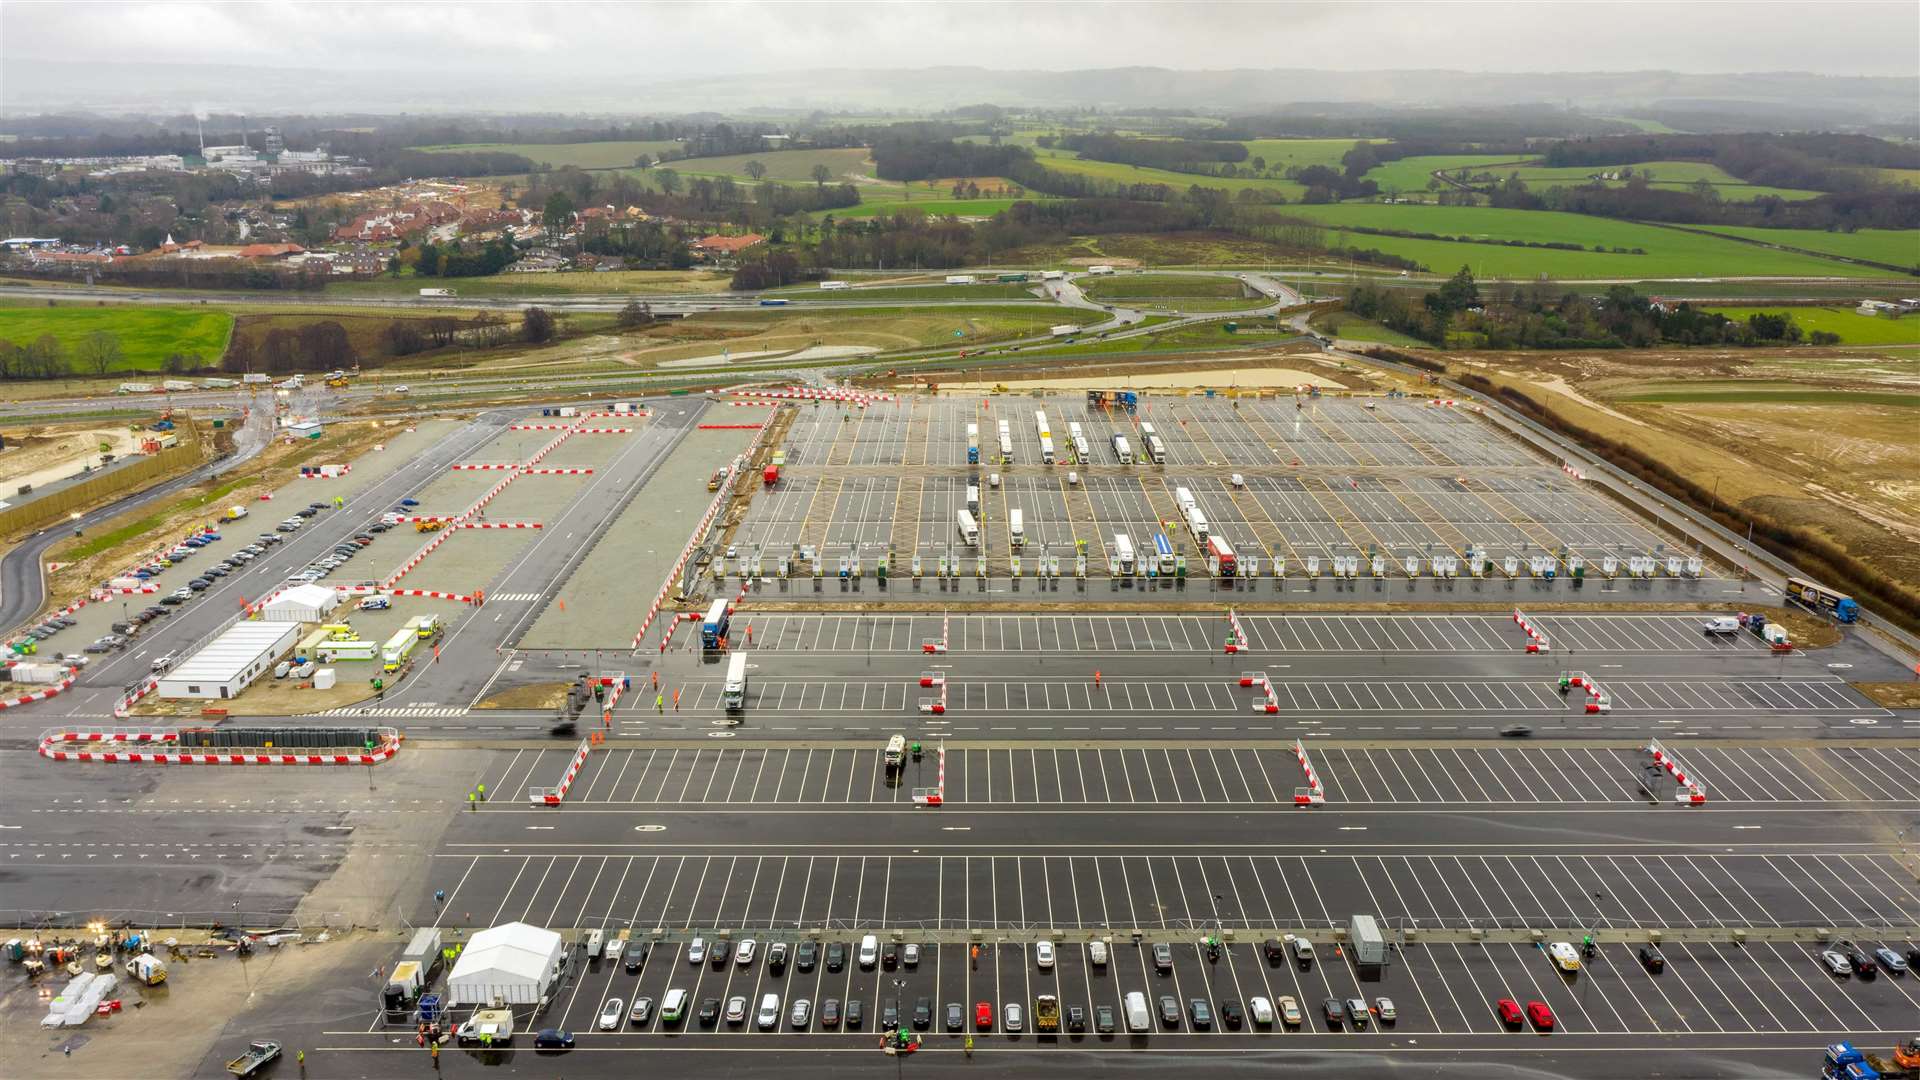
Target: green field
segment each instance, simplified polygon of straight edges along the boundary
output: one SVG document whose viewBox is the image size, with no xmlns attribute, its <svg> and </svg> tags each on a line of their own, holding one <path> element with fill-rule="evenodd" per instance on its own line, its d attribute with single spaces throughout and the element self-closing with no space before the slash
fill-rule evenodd
<svg viewBox="0 0 1920 1080">
<path fill-rule="evenodd" d="M 1081 279 L 1077 282 L 1087 296 L 1101 301 L 1144 298 L 1244 298 L 1247 291 L 1239 281 L 1228 277 L 1207 275 L 1155 274 L 1121 274 Z M 1256 306 L 1261 302 L 1256 298 L 1249 301 L 1249 306 Z"/>
<path fill-rule="evenodd" d="M 730 176 L 738 180 L 751 182 L 744 168 L 749 161 L 758 161 L 767 168 L 766 178 L 788 182 L 812 181 L 811 171 L 816 164 L 826 164 L 832 174 L 829 183 L 843 183 L 849 175 L 872 177 L 874 167 L 865 148 L 811 149 L 776 151 L 755 154 L 688 158 L 671 161 L 665 165 L 684 176 Z"/>
<path fill-rule="evenodd" d="M 618 141 L 560 144 L 525 144 L 503 143 L 455 144 L 415 147 L 424 152 L 453 152 L 476 151 L 501 152 L 521 155 L 537 163 L 556 167 L 572 166 L 585 169 L 629 168 L 639 155 L 645 153 L 656 157 L 662 152 L 679 152 L 679 141 L 660 141 Z"/>
<path fill-rule="evenodd" d="M 1713 186 L 1722 199 L 1728 201 L 1745 201 L 1768 195 L 1791 201 L 1815 198 L 1821 195 L 1819 191 L 1777 188 L 1752 185 L 1710 163 L 1690 161 L 1656 161 L 1632 165 L 1634 172 L 1652 174 L 1652 187 L 1673 190 L 1687 190 L 1703 179 Z M 1503 179 L 1509 171 L 1516 172 L 1529 188 L 1537 190 L 1585 186 L 1594 174 L 1619 170 L 1620 166 L 1589 166 L 1567 167 L 1526 166 L 1511 170 L 1498 170 Z M 1609 187 L 1624 187 L 1626 181 L 1607 181 Z"/>
<path fill-rule="evenodd" d="M 1027 285 L 1014 283 L 1002 284 L 989 282 L 970 285 L 954 285 L 934 284 L 923 286 L 853 288 L 842 290 L 824 290 L 815 285 L 797 286 L 767 291 L 764 295 L 799 299 L 861 303 L 886 303 L 904 301 L 948 301 L 958 299 L 985 299 L 1016 300 L 1037 299 L 1028 291 L 1038 283 L 1036 274 L 1035 283 Z"/>
<path fill-rule="evenodd" d="M 234 321 L 231 312 L 172 307 L 0 307 L 0 338 L 23 347 L 49 334 L 60 342 L 75 374 L 93 375 L 76 353 L 83 340 L 99 329 L 118 336 L 124 358 L 111 371 L 160 371 L 167 356 L 177 352 L 199 358 L 192 366 L 214 365 L 225 352 Z"/>
<path fill-rule="evenodd" d="M 1448 274 L 1465 264 L 1484 277 L 1628 278 L 1746 276 L 1873 277 L 1885 272 L 1807 255 L 1761 249 L 1739 241 L 1622 221 L 1568 213 L 1409 204 L 1352 203 L 1287 207 L 1287 214 L 1327 225 L 1330 244 L 1376 249 L 1420 261 L 1435 273 Z M 1490 239 L 1573 243 L 1586 247 L 1644 249 L 1644 255 L 1520 248 L 1491 244 L 1403 238 L 1336 231 L 1341 224 Z"/>
<path fill-rule="evenodd" d="M 1429 344 L 1392 330 L 1380 324 L 1349 313 L 1336 311 L 1318 315 L 1311 321 L 1311 325 L 1337 338 L 1343 339 L 1377 343 L 1406 348 L 1431 348 Z"/>
<path fill-rule="evenodd" d="M 888 216 L 905 212 L 917 212 L 929 215 L 980 218 L 990 217 L 1007 209 L 1018 201 L 1045 202 L 1045 198 L 1018 200 L 1010 198 L 981 198 L 975 199 L 919 198 L 904 200 L 897 198 L 899 187 L 892 187 L 895 197 L 863 201 L 860 206 L 817 213 L 816 217 L 830 213 L 838 219 L 852 219 Z M 862 192 L 863 197 L 870 193 L 863 187 Z M 877 196 L 885 192 L 874 192 Z"/>
<path fill-rule="evenodd" d="M 1862 315 L 1851 308 L 1823 308 L 1794 306 L 1785 308 L 1748 307 L 1707 309 L 1737 320 L 1744 320 L 1751 315 L 1761 313 L 1790 315 L 1805 332 L 1828 331 L 1839 335 L 1844 345 L 1920 346 L 1920 315 L 1896 319 L 1883 316 Z"/>
<path fill-rule="evenodd" d="M 583 293 L 599 294 L 632 293 L 641 295 L 727 292 L 730 273 L 701 270 L 566 272 L 546 274 L 503 274 L 490 277 L 464 278 L 422 278 L 406 274 L 396 278 L 384 276 L 367 280 L 328 283 L 329 295 L 417 297 L 421 287 L 441 287 L 454 289 L 460 298 L 520 296 L 565 296 Z"/>
<path fill-rule="evenodd" d="M 1511 154 L 1501 155 L 1442 155 L 1409 157 L 1377 166 L 1365 174 L 1364 178 L 1375 181 L 1383 191 L 1394 190 L 1407 193 L 1425 191 L 1433 170 L 1444 169 L 1450 172 L 1465 167 L 1476 173 L 1485 170 L 1503 177 L 1508 170 L 1492 168 L 1499 165 L 1520 166 L 1514 163 L 1522 160 Z"/>
<path fill-rule="evenodd" d="M 1044 167 L 1066 174 L 1087 176 L 1127 184 L 1161 184 L 1180 190 L 1196 187 L 1237 192 L 1244 189 L 1279 193 L 1290 200 L 1298 198 L 1306 189 L 1294 181 L 1271 178 L 1222 178 L 1140 167 L 1125 164 L 1081 159 L 1063 151 L 1049 152 L 1041 151 L 1037 161 Z"/>
<path fill-rule="evenodd" d="M 1323 165 L 1340 170 L 1342 156 L 1360 142 L 1383 142 L 1387 140 L 1341 138 L 1337 139 L 1267 139 L 1241 140 L 1251 156 L 1263 157 L 1271 170 L 1282 170 L 1288 167 L 1306 167 L 1314 165 Z"/>
<path fill-rule="evenodd" d="M 1885 230 L 1863 229 L 1850 233 L 1803 229 L 1779 229 L 1720 226 L 1702 226 L 1711 231 L 1770 243 L 1902 266 L 1920 266 L 1920 230 Z"/>
<path fill-rule="evenodd" d="M 1870 405 L 1920 409 L 1920 394 L 1879 391 L 1820 390 L 1796 384 L 1764 385 L 1724 384 L 1666 390 L 1662 389 L 1642 391 L 1624 395 L 1608 395 L 1611 401 L 1622 402 L 1678 404 L 1683 403 L 1814 405 Z"/>
</svg>

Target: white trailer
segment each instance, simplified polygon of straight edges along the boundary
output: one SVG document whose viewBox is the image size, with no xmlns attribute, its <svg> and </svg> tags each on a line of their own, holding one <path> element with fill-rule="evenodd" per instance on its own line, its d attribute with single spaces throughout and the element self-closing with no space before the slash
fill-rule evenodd
<svg viewBox="0 0 1920 1080">
<path fill-rule="evenodd" d="M 823 290 L 832 291 L 846 290 L 850 288 L 849 282 L 840 280 L 824 280 L 819 283 L 819 288 Z"/>
<path fill-rule="evenodd" d="M 723 688 L 723 702 L 727 712 L 737 712 L 743 710 L 747 680 L 746 667 L 746 655 L 740 651 L 731 654 Z"/>
<path fill-rule="evenodd" d="M 966 488 L 966 509 L 977 514 L 980 509 L 980 487 L 976 484 L 968 484 Z"/>
<path fill-rule="evenodd" d="M 1012 454 L 1012 443 L 1010 422 L 1006 420 L 999 420 L 998 425 L 998 432 L 1001 455 L 1003 459 L 1011 460 Z"/>
<path fill-rule="evenodd" d="M 1077 332 L 1080 328 L 1077 324 L 1056 324 L 1051 327 L 1051 335 L 1057 337 L 1066 337 L 1071 336 Z"/>
<path fill-rule="evenodd" d="M 1089 459 L 1089 445 L 1084 433 L 1082 425 L 1077 422 L 1069 422 L 1069 435 L 1077 458 L 1083 462 Z"/>
<path fill-rule="evenodd" d="M 1113 538 L 1113 545 L 1116 560 L 1122 574 L 1131 575 L 1135 572 L 1135 553 L 1130 537 L 1124 533 L 1116 533 Z"/>
<path fill-rule="evenodd" d="M 1047 270 L 1042 272 L 1041 277 L 1043 281 L 1048 281 L 1063 280 L 1066 272 L 1058 270 Z"/>
<path fill-rule="evenodd" d="M 1197 544 L 1204 549 L 1206 547 L 1209 534 L 1209 527 L 1207 519 L 1198 507 L 1194 506 L 1186 510 L 1184 514 L 1189 529 Z"/>
<path fill-rule="evenodd" d="M 1116 434 L 1111 437 L 1112 447 L 1119 463 L 1124 464 L 1132 464 L 1134 459 L 1130 443 L 1124 436 Z"/>
<path fill-rule="evenodd" d="M 1025 537 L 1023 511 L 1017 507 L 1009 511 L 1009 540 L 1011 548 L 1018 550 L 1023 549 Z"/>
<path fill-rule="evenodd" d="M 948 285 L 971 285 L 976 283 L 977 279 L 974 275 L 960 274 L 954 275 L 947 275 L 944 282 Z"/>
<path fill-rule="evenodd" d="M 956 517 L 958 533 L 963 543 L 971 547 L 977 547 L 979 543 L 979 531 L 977 522 L 973 514 L 964 508 L 957 512 Z"/>
</svg>

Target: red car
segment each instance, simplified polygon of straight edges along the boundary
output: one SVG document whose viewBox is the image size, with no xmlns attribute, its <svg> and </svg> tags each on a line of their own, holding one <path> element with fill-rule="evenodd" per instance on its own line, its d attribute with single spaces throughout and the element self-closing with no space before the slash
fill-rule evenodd
<svg viewBox="0 0 1920 1080">
<path fill-rule="evenodd" d="M 1526 1009 L 1528 1018 L 1535 1028 L 1542 1031 L 1551 1031 L 1554 1026 L 1554 1017 L 1552 1011 L 1546 1003 L 1537 1000 L 1529 1002 Z"/>
<path fill-rule="evenodd" d="M 1522 1024 L 1524 1019 L 1522 1011 L 1518 1003 L 1514 999 L 1504 998 L 1496 1001 L 1496 1010 L 1502 1022 L 1511 1027 L 1517 1027 Z"/>
<path fill-rule="evenodd" d="M 976 1003 L 975 1012 L 975 1026 L 978 1031 L 988 1031 L 992 1029 L 994 1018 L 994 1013 L 991 1003 L 984 1001 Z"/>
</svg>

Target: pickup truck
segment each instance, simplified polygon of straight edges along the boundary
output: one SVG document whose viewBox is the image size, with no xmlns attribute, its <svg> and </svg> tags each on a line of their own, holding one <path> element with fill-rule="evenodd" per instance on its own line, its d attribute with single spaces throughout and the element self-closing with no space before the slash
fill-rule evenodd
<svg viewBox="0 0 1920 1080">
<path fill-rule="evenodd" d="M 1041 994 L 1036 997 L 1034 1012 L 1034 1031 L 1039 1032 L 1058 1032 L 1060 1027 L 1060 1008 L 1057 996 L 1049 994 Z"/>
<path fill-rule="evenodd" d="M 281 1043 L 265 1040 L 252 1042 L 244 1054 L 228 1062 L 226 1068 L 229 1073 L 242 1077 L 251 1075 L 278 1058 L 282 1051 Z"/>
</svg>

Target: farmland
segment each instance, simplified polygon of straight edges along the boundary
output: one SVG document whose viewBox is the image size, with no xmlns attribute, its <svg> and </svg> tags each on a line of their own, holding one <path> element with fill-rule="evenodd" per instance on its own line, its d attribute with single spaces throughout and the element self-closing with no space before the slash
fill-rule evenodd
<svg viewBox="0 0 1920 1080">
<path fill-rule="evenodd" d="M 848 177 L 873 177 L 873 166 L 864 148 L 771 151 L 757 154 L 688 158 L 671 161 L 665 164 L 684 176 L 729 176 L 739 180 L 750 180 L 744 168 L 749 161 L 757 161 L 766 167 L 768 179 L 792 182 L 803 181 L 812 182 L 812 170 L 816 165 L 825 164 L 832 174 L 830 183 L 844 182 Z"/>
<path fill-rule="evenodd" d="M 1002 299 L 1011 300 L 1034 299 L 1034 285 L 1011 283 L 1000 284 L 989 281 L 970 285 L 947 285 L 936 282 L 921 286 L 877 287 L 839 290 L 824 290 L 815 285 L 798 286 L 767 291 L 765 295 L 790 297 L 810 300 L 861 303 L 879 303 L 903 301 L 943 302 L 964 299 Z"/>
<path fill-rule="evenodd" d="M 1464 264 L 1485 277 L 1621 277 L 1633 279 L 1727 275 L 1853 277 L 1878 276 L 1874 270 L 1813 256 L 1761 249 L 1733 240 L 1634 223 L 1567 213 L 1482 208 L 1350 203 L 1288 207 L 1287 213 L 1337 230 L 1341 226 L 1356 226 L 1475 238 L 1497 243 L 1415 239 L 1355 233 L 1339 238 L 1343 246 L 1373 248 L 1421 262 L 1434 272 L 1448 273 Z M 1558 242 L 1582 245 L 1584 251 L 1506 247 L 1497 242 Z M 1615 252 L 1637 248 L 1646 253 L 1638 255 Z"/>
<path fill-rule="evenodd" d="M 554 144 L 491 143 L 457 144 L 415 147 L 424 152 L 497 152 L 523 156 L 538 164 L 557 168 L 570 166 L 585 169 L 630 168 L 641 153 L 657 157 L 661 152 L 677 152 L 680 146 L 678 141 L 661 140 L 657 141 L 618 141 Z"/>
<path fill-rule="evenodd" d="M 1465 167 L 1475 174 L 1485 169 L 1504 176 L 1504 171 L 1490 168 L 1499 165 L 1514 165 L 1526 159 L 1518 159 L 1512 154 L 1499 155 L 1445 155 L 1409 157 L 1377 166 L 1365 174 L 1365 179 L 1376 181 L 1382 190 L 1413 192 L 1425 190 L 1434 170 L 1441 169 L 1452 172 Z"/>
<path fill-rule="evenodd" d="M 1819 191 L 1777 188 L 1752 185 L 1710 163 L 1690 161 L 1654 161 L 1632 165 L 1633 172 L 1651 177 L 1651 186 L 1664 189 L 1689 189 L 1702 180 L 1710 184 L 1724 201 L 1743 201 L 1769 195 L 1792 201 L 1815 198 L 1821 195 Z M 1508 170 L 1495 170 L 1503 179 L 1510 170 L 1534 190 L 1587 185 L 1594 174 L 1615 171 L 1619 167 L 1605 166 L 1546 167 L 1542 166 L 1523 166 Z M 1625 187 L 1626 181 L 1606 181 L 1609 187 Z"/>
<path fill-rule="evenodd" d="M 888 216 L 901 213 L 919 213 L 936 216 L 953 216 L 965 218 L 987 218 L 1004 211 L 1018 201 L 1047 201 L 1043 199 L 1021 200 L 1010 198 L 951 199 L 935 197 L 925 197 L 914 199 L 898 199 L 900 187 L 890 186 L 870 192 L 863 188 L 862 195 L 887 195 L 891 196 L 864 202 L 854 207 L 824 212 L 815 216 L 830 213 L 838 219 L 857 219 Z"/>
<path fill-rule="evenodd" d="M 1312 321 L 1313 326 L 1339 339 L 1383 344 L 1396 347 L 1421 349 L 1432 348 L 1429 344 L 1392 330 L 1378 323 L 1342 311 L 1334 311 L 1316 315 Z"/>
<path fill-rule="evenodd" d="M 1125 184 L 1160 184 L 1183 191 L 1191 187 L 1237 192 L 1244 189 L 1277 193 L 1291 200 L 1303 195 L 1306 188 L 1294 181 L 1271 178 L 1224 178 L 1147 168 L 1118 163 L 1082 159 L 1064 152 L 1049 153 L 1042 151 L 1037 159 L 1038 164 L 1054 171 Z"/>
<path fill-rule="evenodd" d="M 1279 170 L 1291 167 L 1305 167 L 1319 164 L 1341 170 L 1341 157 L 1361 142 L 1382 142 L 1386 140 L 1374 140 L 1343 138 L 1326 139 L 1264 139 L 1242 140 L 1250 155 L 1264 158 L 1269 169 Z"/>
<path fill-rule="evenodd" d="M 567 272 L 547 274 L 445 279 L 408 276 L 329 283 L 329 295 L 417 297 L 420 287 L 452 288 L 460 297 L 557 296 L 630 292 L 645 295 L 725 292 L 731 275 L 726 273 L 701 270 Z"/>
<path fill-rule="evenodd" d="M 1711 231 L 1767 243 L 1902 266 L 1920 266 L 1920 230 L 1886 230 L 1864 229 L 1849 233 L 1807 229 L 1777 229 L 1725 226 L 1710 226 Z"/>
<path fill-rule="evenodd" d="M 194 310 L 166 307 L 0 307 L 0 338 L 24 347 L 48 334 L 59 342 L 77 373 L 91 374 L 79 361 L 75 350 L 94 331 L 105 331 L 118 337 L 123 356 L 110 372 L 161 371 L 167 357 L 177 352 L 193 358 L 188 367 L 215 363 L 225 351 L 233 325 L 233 315 L 223 311 Z"/>
<path fill-rule="evenodd" d="M 1859 314 L 1850 308 L 1792 307 L 1788 308 L 1739 307 L 1710 309 L 1737 321 L 1757 313 L 1788 314 L 1805 332 L 1824 331 L 1838 334 L 1843 345 L 1884 345 L 1905 346 L 1920 345 L 1920 317 L 1911 316 L 1901 319 Z"/>
</svg>

